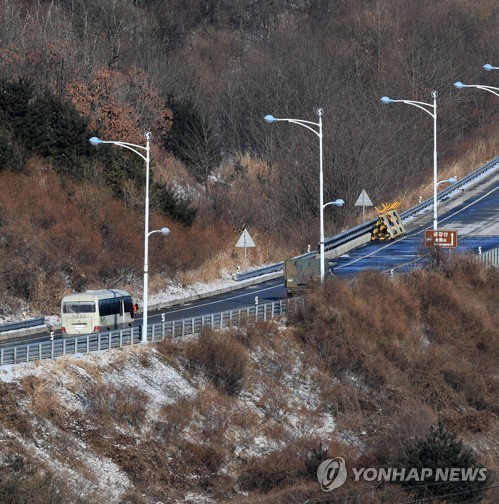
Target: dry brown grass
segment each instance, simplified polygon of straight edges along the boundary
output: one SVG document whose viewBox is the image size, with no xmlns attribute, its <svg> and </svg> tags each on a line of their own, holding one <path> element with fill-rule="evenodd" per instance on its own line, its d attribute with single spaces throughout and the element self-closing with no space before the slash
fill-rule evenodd
<svg viewBox="0 0 499 504">
<path fill-rule="evenodd" d="M 6 303 L 13 309 L 27 302 L 34 314 L 59 313 L 58 301 L 67 293 L 91 288 L 116 287 L 127 288 L 135 298 L 141 295 L 141 272 L 143 256 L 143 245 L 139 233 L 129 233 L 137 221 L 137 210 L 132 210 L 140 197 L 129 187 L 129 203 L 116 201 L 107 190 L 88 181 L 79 183 L 65 182 L 40 160 L 32 160 L 25 174 L 2 172 L 0 176 L 0 203 L 2 207 L 2 231 L 7 247 L 1 250 L 4 275 L 0 291 Z M 183 284 L 218 280 L 226 272 L 235 273 L 238 265 L 243 267 L 242 250 L 234 248 L 241 230 L 234 230 L 219 219 L 214 221 L 207 210 L 190 229 L 153 213 L 150 225 L 156 229 L 167 226 L 171 229 L 171 237 L 150 239 L 149 260 L 151 265 L 150 286 L 151 293 L 165 289 L 171 280 L 179 281 Z M 257 230 L 250 230 L 258 246 L 249 251 L 250 265 L 278 261 L 286 253 L 275 248 L 272 237 L 259 234 Z M 25 240 L 25 236 L 34 236 L 35 240 Z M 23 198 L 16 197 L 22 192 Z"/>
<path fill-rule="evenodd" d="M 124 428 L 135 429 L 141 426 L 146 415 L 148 402 L 148 396 L 142 391 L 136 387 L 124 386 L 118 388 L 109 384 L 92 384 L 88 389 L 86 393 L 86 398 L 89 403 L 87 410 L 87 414 L 89 418 L 93 418 L 97 424 L 119 425 Z"/>
<path fill-rule="evenodd" d="M 50 383 L 33 375 L 29 375 L 21 380 L 21 385 L 31 400 L 30 406 L 32 411 L 43 418 L 59 426 L 63 425 L 66 414 L 66 411 L 58 396 L 51 389 Z"/>
<path fill-rule="evenodd" d="M 239 343 L 235 339 L 229 332 L 220 333 L 204 327 L 197 340 L 188 343 L 185 348 L 185 355 L 193 364 L 202 370 L 209 382 L 221 387 L 229 394 L 236 394 L 243 388 L 247 369 L 249 362 L 249 357 L 245 348 Z"/>
<path fill-rule="evenodd" d="M 0 466 L 0 501 L 4 504 L 16 504 L 20 503 L 39 504 L 45 504 L 49 502 L 55 504 L 62 504 L 66 502 L 73 502 L 77 504 L 85 504 L 85 499 L 78 495 L 62 477 L 51 470 L 30 454 L 18 443 L 9 443 L 9 445 L 4 444 L 2 448 L 2 462 Z"/>
<path fill-rule="evenodd" d="M 198 340 L 180 345 L 168 341 L 158 343 L 153 355 L 141 347 L 116 353 L 116 363 L 101 369 L 95 361 L 65 358 L 46 379 L 31 377 L 18 385 L 0 384 L 1 403 L 23 404 L 61 430 L 60 446 L 66 446 L 70 434 L 81 437 L 96 453 L 111 458 L 130 477 L 135 489 L 127 498 L 138 503 L 141 492 L 159 500 L 165 495 L 182 497 L 191 490 L 206 494 L 220 502 L 231 497 L 239 502 L 298 502 L 323 496 L 305 461 L 319 440 L 299 436 L 300 425 L 318 426 L 320 412 L 333 413 L 337 432 L 324 441 L 331 456 L 342 456 L 354 467 L 394 466 L 400 461 L 405 443 L 411 438 L 423 435 L 438 418 L 444 418 L 449 427 L 478 449 L 482 461 L 492 470 L 497 467 L 498 406 L 499 383 L 497 376 L 498 274 L 464 258 L 443 265 L 436 271 L 418 271 L 392 282 L 380 273 L 366 272 L 350 283 L 335 279 L 311 295 L 312 302 L 292 319 L 288 330 L 270 321 L 219 332 L 205 331 Z M 122 369 L 131 357 L 139 366 L 149 366 L 154 355 L 173 364 L 184 373 L 192 371 L 192 379 L 202 385 L 196 395 L 162 407 L 146 429 L 149 404 L 139 389 L 106 385 L 104 371 Z M 80 366 L 91 379 L 82 381 L 77 393 L 87 410 L 68 413 L 54 395 L 51 379 L 58 379 L 59 373 L 72 371 Z M 39 433 L 22 407 L 0 413 L 1 424 L 30 438 Z M 310 411 L 301 410 L 292 399 L 301 383 L 300 372 L 313 375 L 313 390 L 321 399 Z M 235 446 L 252 446 L 255 436 L 262 436 L 284 447 L 263 457 L 251 457 L 247 451 L 235 456 Z M 409 498 L 393 484 L 369 494 L 371 503 Z M 240 402 L 230 383 L 243 383 L 247 392 L 261 394 L 256 408 Z M 358 487 L 349 483 L 335 496 L 363 503 Z M 295 432 L 290 432 L 286 415 L 301 416 Z M 235 489 L 247 490 L 251 494 L 243 498 Z M 64 461 L 64 454 L 59 450 L 53 458 Z M 205 379 L 196 379 L 200 371 Z"/>
<path fill-rule="evenodd" d="M 496 371 L 499 348 L 497 329 L 499 325 L 499 272 L 485 268 L 468 258 L 460 258 L 444 264 L 440 271 L 418 271 L 395 281 L 388 280 L 383 274 L 372 272 L 361 273 L 351 284 L 335 279 L 312 295 L 312 301 L 294 321 L 296 334 L 308 347 L 316 350 L 318 371 L 316 375 L 324 403 L 335 413 L 340 431 L 367 432 L 371 449 L 367 454 L 380 464 L 398 459 L 405 439 L 424 431 L 439 415 L 449 420 L 464 437 L 491 431 L 497 422 L 499 382 Z"/>
<path fill-rule="evenodd" d="M 4 428 L 11 429 L 18 432 L 25 438 L 32 438 L 33 434 L 33 428 L 30 419 L 30 412 L 20 405 L 18 401 L 26 396 L 26 391 L 22 388 L 20 384 L 0 383 L 0 400 L 4 407 L 0 408 L 0 417 L 1 423 Z"/>
<path fill-rule="evenodd" d="M 497 155 L 499 148 L 499 142 L 496 135 L 490 135 L 486 138 L 481 138 L 473 143 L 470 147 L 462 146 L 453 158 L 444 163 L 439 162 L 438 173 L 438 181 L 447 179 L 454 176 L 460 180 Z M 424 200 L 433 196 L 433 181 L 428 181 L 406 194 L 394 199 L 402 201 L 402 209 L 406 209 L 417 204 L 420 197 Z M 442 184 L 439 189 L 443 188 Z M 373 213 L 372 217 L 376 216 Z"/>
</svg>

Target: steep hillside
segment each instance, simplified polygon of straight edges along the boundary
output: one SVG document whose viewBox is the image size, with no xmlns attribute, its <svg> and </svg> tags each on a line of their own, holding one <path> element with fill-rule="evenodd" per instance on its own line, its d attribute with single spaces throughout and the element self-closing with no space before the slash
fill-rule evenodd
<svg viewBox="0 0 499 504">
<path fill-rule="evenodd" d="M 498 60 L 497 0 L 399 0 L 395 3 L 365 0 L 301 2 L 286 0 L 275 2 L 195 0 L 63 0 L 39 1 L 19 0 L 0 4 L 0 316 L 14 316 L 23 311 L 36 315 L 56 311 L 61 294 L 88 288 L 122 287 L 141 297 L 145 179 L 143 158 L 111 144 L 92 147 L 87 140 L 92 136 L 143 145 L 145 132 L 151 132 L 151 226 L 172 228 L 166 241 L 154 234 L 150 241 L 151 293 L 171 282 L 185 284 L 193 279 L 214 280 L 223 272 L 233 272 L 241 261 L 233 245 L 245 227 L 257 241 L 252 259 L 258 263 L 292 256 L 318 243 L 319 159 L 323 153 L 324 200 L 345 199 L 344 208 L 326 211 L 325 232 L 329 237 L 362 218 L 354 203 L 364 189 L 375 204 L 400 199 L 404 209 L 432 190 L 433 162 L 431 120 L 413 107 L 383 105 L 381 96 L 428 102 L 438 90 L 438 173 L 444 177 L 464 175 L 498 153 L 497 97 L 477 89 L 454 89 L 454 81 L 497 86 L 497 72 L 484 72 L 482 64 Z M 324 110 L 322 153 L 315 134 L 295 124 L 265 124 L 266 114 L 315 122 L 318 106 Z"/>
<path fill-rule="evenodd" d="M 323 291 L 313 292 L 304 309 L 287 321 L 260 323 L 221 332 L 204 331 L 198 338 L 182 341 L 166 341 L 153 345 L 0 369 L 2 408 L 0 415 L 0 500 L 4 503 L 130 503 L 182 502 L 203 503 L 226 502 L 268 503 L 339 502 L 412 502 L 419 491 L 393 483 L 348 480 L 343 486 L 325 495 L 315 474 L 321 461 L 342 456 L 350 467 L 379 468 L 408 467 L 407 449 L 426 435 L 439 420 L 471 449 L 473 459 L 487 468 L 486 493 L 475 487 L 473 495 L 489 503 L 498 501 L 493 478 L 499 469 L 498 332 L 499 277 L 496 269 L 483 269 L 470 258 L 444 265 L 439 271 L 420 271 L 392 281 L 375 272 L 363 274 L 351 284 L 336 280 L 327 283 Z M 439 492 L 451 494 L 456 487 L 450 483 Z M 441 465 L 450 456 L 441 446 Z M 433 486 L 422 486 L 427 498 Z M 463 501 L 472 502 L 469 493 Z"/>
</svg>

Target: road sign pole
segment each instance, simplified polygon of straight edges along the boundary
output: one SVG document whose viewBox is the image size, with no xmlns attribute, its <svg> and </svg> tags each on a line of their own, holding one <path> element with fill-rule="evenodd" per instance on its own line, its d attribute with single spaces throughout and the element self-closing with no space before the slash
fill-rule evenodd
<svg viewBox="0 0 499 504">
<path fill-rule="evenodd" d="M 362 206 L 363 214 L 363 222 L 365 222 L 366 214 L 366 206 L 373 206 L 373 204 L 366 191 L 364 190 L 363 189 L 357 200 L 355 203 L 355 206 Z"/>
<path fill-rule="evenodd" d="M 235 246 L 238 247 L 243 247 L 244 249 L 244 255 L 245 271 L 247 271 L 248 267 L 248 261 L 247 248 L 250 247 L 255 247 L 255 244 L 253 240 L 246 229 L 244 229 L 244 230 Z"/>
</svg>

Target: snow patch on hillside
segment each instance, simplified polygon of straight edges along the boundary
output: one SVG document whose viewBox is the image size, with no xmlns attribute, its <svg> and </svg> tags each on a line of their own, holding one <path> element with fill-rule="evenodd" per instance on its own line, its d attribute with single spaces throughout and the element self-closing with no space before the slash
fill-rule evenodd
<svg viewBox="0 0 499 504">
<path fill-rule="evenodd" d="M 174 405 L 175 414 L 181 414 L 175 406 L 193 408 L 192 420 L 178 431 L 179 441 L 205 447 L 205 431 L 209 430 L 230 453 L 228 459 L 218 470 L 219 475 L 230 476 L 248 458 L 265 456 L 282 449 L 292 440 L 305 439 L 329 440 L 336 427 L 334 417 L 321 406 L 320 388 L 314 379 L 317 369 L 310 369 L 298 345 L 279 333 L 248 350 L 251 362 L 251 377 L 240 395 L 225 398 L 201 375 L 175 354 L 166 356 L 153 345 L 132 347 L 84 355 L 62 357 L 54 360 L 0 367 L 0 382 L 15 384 L 35 383 L 21 405 L 34 425 L 32 438 L 23 439 L 17 431 L 9 431 L 35 459 L 39 460 L 88 498 L 99 496 L 100 502 L 119 503 L 125 493 L 135 491 L 133 483 L 116 459 L 103 453 L 122 453 L 156 436 L 156 428 L 171 428 L 162 408 Z M 112 448 L 96 448 L 95 439 L 100 427 L 93 424 L 95 417 L 87 413 L 91 396 L 86 395 L 93 387 L 102 385 L 106 390 L 140 391 L 145 397 L 146 416 L 138 426 L 133 427 L 125 423 L 116 426 L 116 440 L 105 436 L 105 443 L 122 443 L 135 437 L 134 445 Z M 63 420 L 58 422 L 35 411 L 35 397 L 39 386 L 60 408 Z M 210 495 L 191 491 L 184 493 L 183 498 L 172 502 L 214 503 Z M 197 477 L 195 473 L 189 476 L 189 467 L 185 467 L 184 479 Z M 223 425 L 221 434 L 216 433 L 217 421 Z M 178 447 L 168 457 L 178 457 Z M 0 435 L 5 436 L 7 430 L 0 427 Z"/>
</svg>

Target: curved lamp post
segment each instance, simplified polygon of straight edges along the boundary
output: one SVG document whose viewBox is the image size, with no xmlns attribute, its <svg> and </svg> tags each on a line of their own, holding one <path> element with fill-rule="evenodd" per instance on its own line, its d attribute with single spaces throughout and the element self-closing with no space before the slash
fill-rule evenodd
<svg viewBox="0 0 499 504">
<path fill-rule="evenodd" d="M 340 207 L 344 205 L 345 203 L 346 202 L 342 199 L 336 199 L 338 200 L 328 202 L 323 205 L 323 208 L 327 207 L 329 205 L 337 206 Z"/>
<path fill-rule="evenodd" d="M 163 227 L 163 228 L 156 230 L 150 231 L 148 234 L 148 236 L 155 233 L 160 233 L 164 236 L 168 236 L 170 233 L 170 229 L 166 227 Z"/>
<path fill-rule="evenodd" d="M 464 83 L 458 81 L 454 83 L 454 87 L 458 89 L 469 88 L 475 88 L 487 91 L 499 97 L 499 88 L 490 86 L 482 85 L 470 85 L 462 84 Z"/>
<path fill-rule="evenodd" d="M 453 177 L 455 176 L 449 178 L 438 182 L 437 185 L 437 186 L 444 183 L 448 183 L 448 184 L 452 185 L 456 183 L 457 183 L 457 177 Z"/>
<path fill-rule="evenodd" d="M 89 138 L 89 142 L 95 146 L 102 144 L 111 144 L 128 149 L 141 157 L 146 162 L 146 181 L 145 204 L 144 250 L 144 274 L 143 287 L 144 291 L 143 308 L 143 322 L 141 338 L 141 343 L 147 343 L 147 326 L 148 304 L 148 239 L 151 233 L 159 232 L 164 235 L 168 235 L 170 231 L 166 228 L 149 232 L 149 186 L 150 146 L 151 132 L 146 132 L 144 136 L 147 144 L 143 146 L 121 141 L 110 141 L 102 140 L 96 137 Z"/>
<path fill-rule="evenodd" d="M 434 183 L 433 206 L 434 210 L 433 215 L 433 229 L 437 231 L 438 225 L 437 202 L 437 178 L 438 174 L 437 161 L 437 105 L 436 100 L 438 96 L 438 91 L 432 91 L 433 103 L 429 103 L 409 100 L 393 100 L 386 96 L 382 97 L 381 101 L 386 104 L 393 103 L 403 103 L 417 107 L 429 114 L 433 119 L 434 141 L 433 164 L 433 175 Z"/>
<path fill-rule="evenodd" d="M 324 258 L 324 218 L 323 185 L 323 142 L 322 123 L 323 109 L 319 108 L 315 111 L 319 119 L 317 123 L 310 121 L 287 118 L 276 118 L 271 115 L 266 115 L 264 118 L 265 122 L 272 123 L 282 121 L 299 125 L 308 129 L 314 133 L 319 139 L 320 158 L 319 165 L 320 193 L 320 200 L 319 204 L 320 216 L 320 274 L 321 284 L 323 283 L 325 275 Z"/>
<path fill-rule="evenodd" d="M 483 68 L 487 71 L 495 70 L 499 70 L 499 67 L 496 67 L 489 64 L 485 64 L 484 66 L 483 64 Z"/>
</svg>

